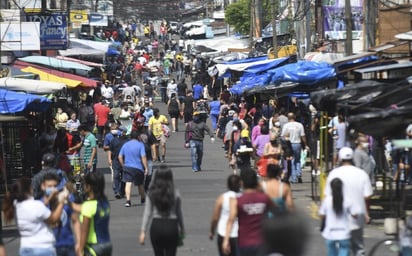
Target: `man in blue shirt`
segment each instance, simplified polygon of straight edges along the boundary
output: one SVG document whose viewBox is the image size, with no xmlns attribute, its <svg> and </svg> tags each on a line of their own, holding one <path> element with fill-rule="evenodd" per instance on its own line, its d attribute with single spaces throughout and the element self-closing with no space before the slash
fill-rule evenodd
<svg viewBox="0 0 412 256">
<path fill-rule="evenodd" d="M 131 140 L 125 143 L 120 150 L 118 158 L 121 165 L 123 169 L 123 182 L 125 182 L 125 188 L 126 200 L 125 207 L 130 207 L 131 205 L 130 196 L 131 198 L 131 189 L 133 181 L 138 186 L 138 190 L 141 197 L 141 203 L 143 204 L 145 200 L 144 182 L 145 178 L 148 174 L 147 159 L 144 144 L 138 140 L 139 136 L 139 132 L 133 131 L 131 134 Z"/>
<path fill-rule="evenodd" d="M 204 89 L 202 85 L 198 83 L 194 84 L 196 85 L 193 85 L 192 91 L 193 89 L 193 97 L 195 101 L 196 99 L 196 101 L 202 98 L 203 98 L 203 91 Z"/>
</svg>

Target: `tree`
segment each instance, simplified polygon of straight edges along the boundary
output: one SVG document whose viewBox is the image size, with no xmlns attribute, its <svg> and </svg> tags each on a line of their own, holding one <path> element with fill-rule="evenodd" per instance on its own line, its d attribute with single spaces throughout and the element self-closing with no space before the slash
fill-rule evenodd
<svg viewBox="0 0 412 256">
<path fill-rule="evenodd" d="M 225 13 L 225 21 L 230 25 L 234 27 L 235 31 L 236 31 L 242 34 L 249 34 L 251 18 L 250 13 L 251 15 L 250 8 L 250 1 L 248 0 L 241 0 L 230 5 L 226 8 Z"/>
<path fill-rule="evenodd" d="M 231 4 L 226 8 L 225 13 L 225 20 L 229 25 L 233 26 L 236 31 L 242 34 L 249 34 L 250 32 L 252 19 L 251 14 L 251 10 L 256 15 L 260 16 L 254 18 L 255 25 L 258 26 L 254 30 L 258 29 L 259 31 L 271 21 L 271 2 L 267 0 L 238 0 L 240 1 Z M 260 35 L 256 30 L 253 36 Z"/>
</svg>

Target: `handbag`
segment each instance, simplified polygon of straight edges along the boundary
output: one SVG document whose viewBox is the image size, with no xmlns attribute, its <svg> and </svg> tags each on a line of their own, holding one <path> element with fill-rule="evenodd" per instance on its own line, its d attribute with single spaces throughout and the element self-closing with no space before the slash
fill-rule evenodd
<svg viewBox="0 0 412 256">
<path fill-rule="evenodd" d="M 178 238 L 178 242 L 177 246 L 180 247 L 184 245 L 184 240 L 185 236 L 184 233 L 180 233 Z"/>
</svg>

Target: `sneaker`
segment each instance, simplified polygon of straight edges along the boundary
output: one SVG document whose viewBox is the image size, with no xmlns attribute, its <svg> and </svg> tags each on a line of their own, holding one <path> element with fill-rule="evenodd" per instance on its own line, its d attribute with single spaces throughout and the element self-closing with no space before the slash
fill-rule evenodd
<svg viewBox="0 0 412 256">
<path fill-rule="evenodd" d="M 165 163 L 165 156 L 162 156 L 161 163 Z"/>
<path fill-rule="evenodd" d="M 302 183 L 303 181 L 302 182 L 302 177 L 298 177 L 298 183 Z"/>
<path fill-rule="evenodd" d="M 116 193 L 115 196 L 116 199 L 120 199 L 123 197 L 118 193 Z"/>
<path fill-rule="evenodd" d="M 126 200 L 125 207 L 131 207 L 131 202 L 129 199 L 127 202 Z"/>
<path fill-rule="evenodd" d="M 141 203 L 142 205 L 145 204 L 145 198 L 141 198 Z"/>
</svg>

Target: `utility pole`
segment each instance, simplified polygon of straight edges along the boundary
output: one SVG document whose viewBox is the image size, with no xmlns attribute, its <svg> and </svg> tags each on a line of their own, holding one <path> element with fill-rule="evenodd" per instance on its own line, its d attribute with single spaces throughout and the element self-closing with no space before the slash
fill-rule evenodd
<svg viewBox="0 0 412 256">
<path fill-rule="evenodd" d="M 277 40 L 277 32 L 276 28 L 277 12 L 277 0 L 271 0 L 272 12 L 272 41 L 272 47 L 275 60 L 277 57 L 278 59 Z"/>
<path fill-rule="evenodd" d="M 41 0 L 41 14 L 39 15 L 45 15 L 45 14 L 47 10 L 47 0 Z M 40 49 L 40 52 L 42 56 L 47 56 L 47 51 L 43 49 Z"/>
<path fill-rule="evenodd" d="M 346 56 L 348 56 L 352 55 L 353 51 L 352 44 L 352 14 L 351 9 L 350 0 L 345 0 L 345 8 L 346 26 L 346 37 L 345 52 Z"/>
</svg>

